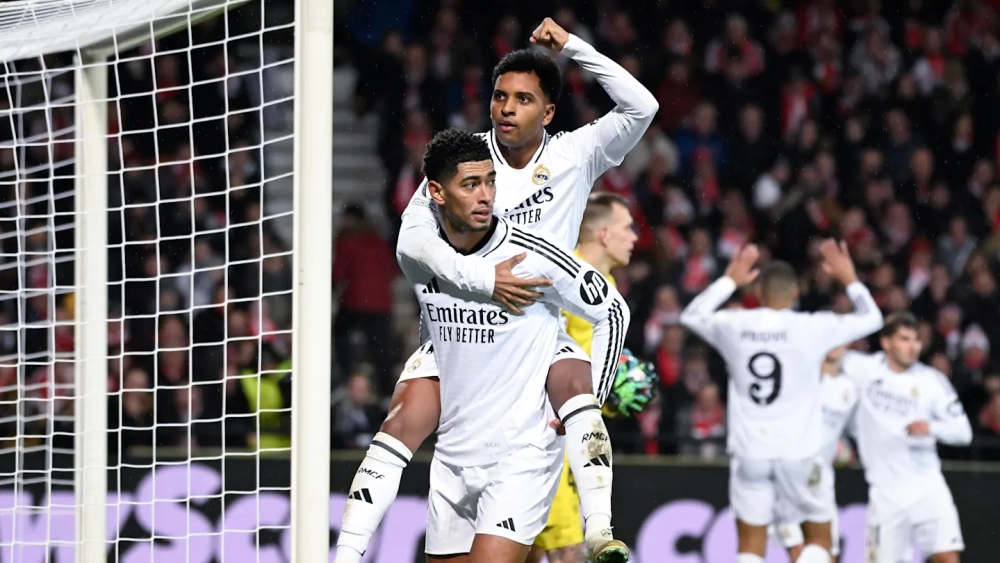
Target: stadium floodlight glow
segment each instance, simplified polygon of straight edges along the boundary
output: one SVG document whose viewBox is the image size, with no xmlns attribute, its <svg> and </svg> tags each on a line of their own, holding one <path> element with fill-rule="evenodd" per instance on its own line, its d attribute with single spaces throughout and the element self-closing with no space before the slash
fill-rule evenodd
<svg viewBox="0 0 1000 563">
<path fill-rule="evenodd" d="M 329 506 L 313 499 L 329 497 L 329 424 L 331 268 L 333 17 L 332 0 L 297 0 L 287 5 L 259 0 L 14 0 L 0 3 L 0 561 L 104 563 L 110 554 L 115 560 L 222 561 L 228 549 L 252 547 L 260 561 L 268 532 L 281 536 L 280 546 L 296 563 L 329 558 Z M 220 468 L 231 458 L 259 460 L 263 454 L 290 458 L 292 481 L 277 488 L 291 495 L 291 514 L 279 521 L 258 508 L 269 489 L 233 490 L 225 483 L 193 483 L 196 466 Z M 206 530 L 195 507 L 216 502 L 222 516 L 217 524 Z M 245 517 L 247 502 L 258 504 L 255 521 L 225 517 L 227 506 L 237 504 Z M 133 494 L 129 480 L 144 471 L 152 490 Z M 289 365 L 302 374 L 287 394 Z M 170 506 L 156 495 L 173 490 Z M 284 398 L 273 396 L 280 379 Z"/>
</svg>

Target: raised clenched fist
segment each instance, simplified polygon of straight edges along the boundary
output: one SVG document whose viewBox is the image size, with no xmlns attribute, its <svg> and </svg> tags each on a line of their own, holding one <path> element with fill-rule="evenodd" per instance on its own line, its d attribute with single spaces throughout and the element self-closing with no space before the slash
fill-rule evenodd
<svg viewBox="0 0 1000 563">
<path fill-rule="evenodd" d="M 531 42 L 542 46 L 556 52 L 561 51 L 569 39 L 569 33 L 555 22 L 552 18 L 545 18 L 543 22 L 534 30 L 530 39 Z"/>
</svg>

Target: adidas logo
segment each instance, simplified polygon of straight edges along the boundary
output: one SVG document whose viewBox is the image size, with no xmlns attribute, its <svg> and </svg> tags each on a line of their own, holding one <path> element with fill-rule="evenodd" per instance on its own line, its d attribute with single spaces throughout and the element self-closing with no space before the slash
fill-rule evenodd
<svg viewBox="0 0 1000 563">
<path fill-rule="evenodd" d="M 509 518 L 497 524 L 496 526 L 506 529 L 510 531 L 516 531 L 515 528 L 514 523 L 512 518 Z"/>
<path fill-rule="evenodd" d="M 363 488 L 350 494 L 350 498 L 366 502 L 373 505 L 373 502 L 368 489 L 367 488 Z"/>
<path fill-rule="evenodd" d="M 611 467 L 611 462 L 606 454 L 602 454 L 592 459 L 583 467 L 600 466 Z"/>
<path fill-rule="evenodd" d="M 438 283 L 436 278 L 432 278 L 420 293 L 427 294 L 441 293 L 439 288 Z"/>
</svg>

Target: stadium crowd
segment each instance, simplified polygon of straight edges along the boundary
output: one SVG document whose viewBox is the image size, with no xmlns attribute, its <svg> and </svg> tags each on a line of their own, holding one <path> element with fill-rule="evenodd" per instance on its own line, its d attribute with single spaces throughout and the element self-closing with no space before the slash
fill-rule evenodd
<svg viewBox="0 0 1000 563">
<path fill-rule="evenodd" d="M 291 344 L 291 263 L 288 249 L 262 211 L 262 111 L 254 69 L 261 68 L 263 55 L 252 32 L 259 21 L 236 9 L 228 18 L 212 18 L 185 33 L 150 42 L 121 55 L 126 60 L 109 70 L 109 96 L 122 98 L 108 104 L 110 169 L 108 226 L 109 300 L 108 374 L 110 451 L 113 456 L 132 448 L 287 446 L 288 367 Z M 0 361 L 0 434 L 4 440 L 20 434 L 25 447 L 40 446 L 51 434 L 53 447 L 72 451 L 74 326 L 73 218 L 73 105 L 56 103 L 50 112 L 24 110 L 48 100 L 66 100 L 72 93 L 74 73 L 58 71 L 72 60 L 61 55 L 46 58 L 46 68 L 54 69 L 42 82 L 37 59 L 18 62 L 8 90 L 19 97 L 0 96 L 0 113 L 13 116 L 0 122 L 0 146 L 15 142 L 24 148 L 0 150 Z"/>
<path fill-rule="evenodd" d="M 718 356 L 677 324 L 682 306 L 720 274 L 734 250 L 756 240 L 770 257 L 788 260 L 803 272 L 801 309 L 849 311 L 850 303 L 817 263 L 817 241 L 826 235 L 846 239 L 868 285 L 886 312 L 911 309 L 922 319 L 923 360 L 950 376 L 979 434 L 973 448 L 945 455 L 1000 459 L 1000 210 L 1000 5 L 997 0 L 910 1 L 883 6 L 878 0 L 726 1 L 614 0 L 576 3 L 514 1 L 491 5 L 458 0 L 358 0 L 338 5 L 337 62 L 358 69 L 355 111 L 379 115 L 378 154 L 388 177 L 383 192 L 346 209 L 336 240 L 333 278 L 339 303 L 335 317 L 334 448 L 365 448 L 384 417 L 387 397 L 407 355 L 417 346 L 417 319 L 392 254 L 398 217 L 421 180 L 420 159 L 432 133 L 450 125 L 480 131 L 489 128 L 490 68 L 506 53 L 525 46 L 531 27 L 547 15 L 626 67 L 656 94 L 661 108 L 656 123 L 621 166 L 606 173 L 595 187 L 628 197 L 641 234 L 631 265 L 615 275 L 634 313 L 627 347 L 655 363 L 663 380 L 654 406 L 634 420 L 611 420 L 616 446 L 624 452 L 724 456 L 726 376 Z M 222 48 L 223 20 L 215 18 L 192 29 L 193 55 L 167 54 L 117 66 L 110 92 L 136 95 L 108 107 L 114 136 L 109 147 L 114 173 L 109 214 L 111 425 L 137 429 L 113 433 L 112 453 L 134 446 L 287 446 L 291 268 L 284 242 L 262 222 L 260 109 L 252 74 L 226 76 L 226 70 L 259 68 L 263 63 Z M 14 437 L 18 418 L 28 421 L 24 434 L 44 436 L 49 415 L 70 425 L 73 403 L 46 400 L 71 391 L 71 327 L 27 329 L 73 318 L 74 294 L 45 288 L 72 286 L 70 206 L 71 168 L 57 166 L 72 154 L 71 136 L 0 155 L 0 438 Z M 613 107 L 594 79 L 561 57 L 566 87 L 549 132 L 575 129 Z M 0 144 L 60 130 L 72 121 L 71 106 L 0 122 Z M 63 74 L 47 85 L 53 98 L 71 90 L 71 75 Z M 187 34 L 156 43 L 157 53 L 187 47 Z M 43 99 L 40 84 L 24 86 L 19 104 Z M 371 217 L 378 205 L 394 221 L 384 232 Z M 231 17 L 229 36 L 236 37 L 240 19 Z M 728 306 L 754 306 L 751 295 Z M 25 358 L 21 384 L 14 358 Z M 0 113 L 13 101 L 0 97 Z M 133 54 L 151 54 L 149 43 Z"/>
<path fill-rule="evenodd" d="M 633 420 L 615 421 L 616 447 L 631 453 L 677 453 L 712 457 L 724 455 L 726 376 L 718 356 L 677 324 L 682 306 L 721 274 L 734 251 L 750 240 L 762 245 L 766 259 L 785 259 L 802 271 L 800 309 L 849 311 L 851 302 L 817 264 L 819 239 L 830 235 L 846 241 L 865 281 L 886 313 L 910 308 L 920 317 L 924 361 L 949 375 L 980 435 L 972 450 L 944 452 L 950 457 L 1000 458 L 1000 298 L 996 274 L 1000 265 L 1000 103 L 1000 1 L 976 0 L 937 3 L 914 0 L 883 6 L 879 0 L 775 2 L 604 1 L 591 3 L 517 2 L 489 6 L 459 1 L 432 3 L 357 1 L 339 35 L 359 72 L 355 106 L 359 113 L 378 112 L 380 123 L 379 155 L 389 178 L 381 200 L 389 217 L 397 218 L 421 180 L 420 157 L 433 132 L 448 126 L 484 131 L 489 125 L 490 69 L 506 52 L 527 46 L 530 29 L 546 15 L 621 63 L 657 95 L 661 107 L 656 123 L 621 166 L 606 173 L 595 187 L 628 197 L 641 235 L 631 264 L 615 275 L 634 315 L 626 346 L 656 363 L 663 382 L 657 405 Z M 378 426 L 400 362 L 411 349 L 415 319 L 391 331 L 394 233 L 378 234 L 359 210 L 337 240 L 342 334 L 364 331 L 369 353 L 340 357 L 340 367 L 351 377 L 337 419 L 343 444 L 361 447 Z M 573 129 L 594 119 L 613 106 L 592 78 L 561 57 L 566 87 L 550 132 Z M 360 266 L 345 257 L 377 239 L 376 258 Z M 754 307 L 754 297 L 745 293 L 728 307 Z M 356 363 L 367 357 L 374 370 Z"/>
</svg>

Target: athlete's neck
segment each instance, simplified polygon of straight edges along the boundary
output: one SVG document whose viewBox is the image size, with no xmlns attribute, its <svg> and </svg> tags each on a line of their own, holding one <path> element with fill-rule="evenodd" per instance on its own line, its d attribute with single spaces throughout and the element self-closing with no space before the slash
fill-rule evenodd
<svg viewBox="0 0 1000 563">
<path fill-rule="evenodd" d="M 897 363 L 893 359 L 886 355 L 886 365 L 892 373 L 901 374 L 906 372 L 909 368 Z"/>
<path fill-rule="evenodd" d="M 465 225 L 446 216 L 443 221 L 440 221 L 441 227 L 450 245 L 461 252 L 468 253 L 472 252 L 483 244 L 485 239 L 491 235 L 498 220 L 494 215 L 489 229 L 481 230 L 471 230 Z"/>
<path fill-rule="evenodd" d="M 610 256 L 598 244 L 592 243 L 582 243 L 577 246 L 576 251 L 583 260 L 595 268 L 600 273 L 606 277 L 610 276 L 613 266 L 613 262 Z"/>
<path fill-rule="evenodd" d="M 840 361 L 834 362 L 823 361 L 821 369 L 821 373 L 833 377 L 838 376 L 840 372 Z"/>
<path fill-rule="evenodd" d="M 765 301 L 763 304 L 764 307 L 776 310 L 782 310 L 793 309 L 794 301 L 785 300 L 781 299 L 776 299 L 769 301 Z"/>
<path fill-rule="evenodd" d="M 498 143 L 500 152 L 510 167 L 516 169 L 522 169 L 528 166 L 528 165 L 542 143 L 544 138 L 544 129 L 536 138 L 520 147 L 511 147 Z"/>
</svg>

